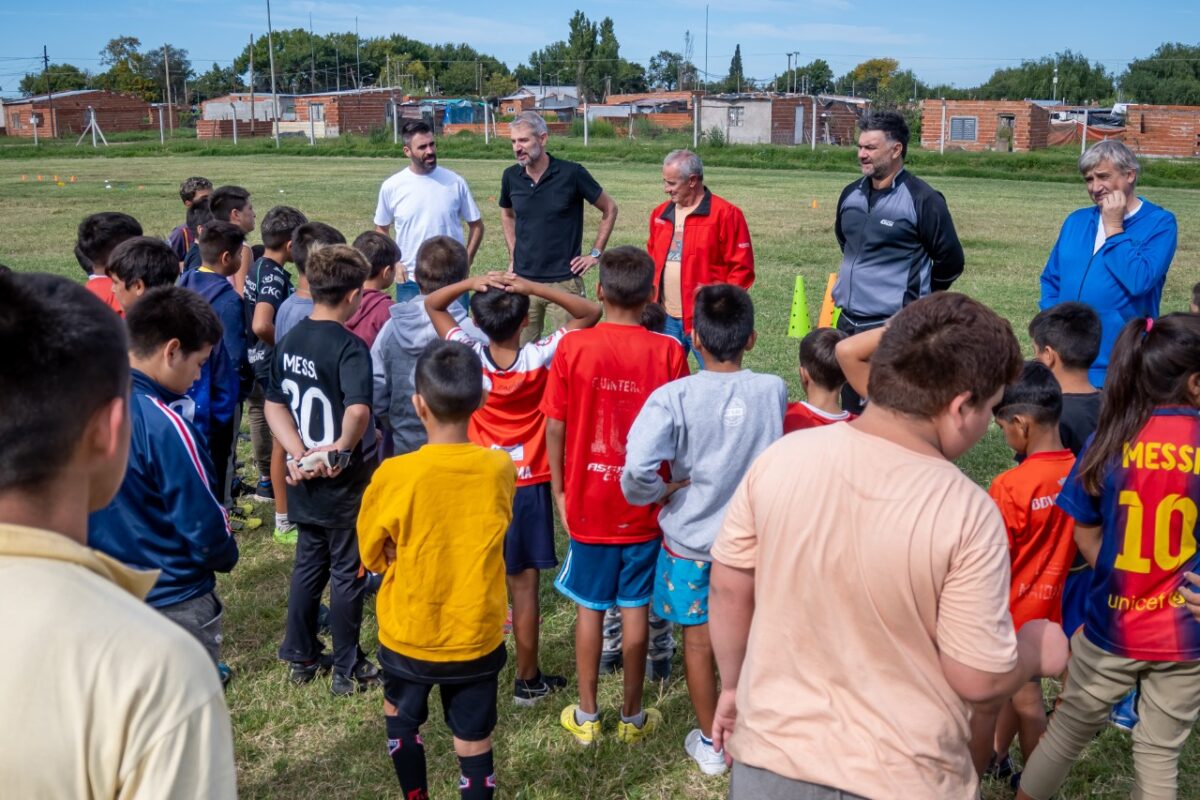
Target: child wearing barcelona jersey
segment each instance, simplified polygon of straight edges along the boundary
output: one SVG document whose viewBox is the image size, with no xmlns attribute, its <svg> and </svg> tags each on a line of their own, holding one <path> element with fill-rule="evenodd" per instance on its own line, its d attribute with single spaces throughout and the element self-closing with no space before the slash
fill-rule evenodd
<svg viewBox="0 0 1200 800">
<path fill-rule="evenodd" d="M 487 276 L 460 281 L 435 291 L 425 298 L 425 307 L 438 336 L 469 346 L 479 358 L 490 385 L 484 406 L 471 416 L 467 431 L 472 443 L 509 453 L 518 472 L 512 522 L 505 535 L 504 552 L 507 585 L 511 599 L 517 661 L 514 701 L 518 706 L 531 706 L 566 684 L 564 677 L 543 674 L 539 668 L 539 612 L 538 591 L 540 570 L 557 567 L 550 485 L 550 470 L 545 441 L 546 417 L 539 407 L 554 353 L 568 331 L 592 327 L 598 322 L 602 310 L 596 303 L 550 286 L 531 282 L 510 273 L 493 273 Z M 573 317 L 566 325 L 540 340 L 520 345 L 521 332 L 527 323 L 530 296 L 537 296 L 562 307 Z M 470 302 L 473 321 L 491 342 L 486 345 L 464 332 L 449 308 L 468 290 L 475 290 Z"/>
<path fill-rule="evenodd" d="M 856 415 L 841 408 L 840 399 L 846 378 L 834 352 L 838 342 L 846 337 L 845 333 L 834 328 L 819 328 L 812 331 L 801 340 L 799 351 L 799 376 L 807 399 L 788 405 L 783 422 L 783 433 L 854 419 Z"/>
<path fill-rule="evenodd" d="M 1133 732 L 1134 797 L 1174 798 L 1177 792 L 1179 754 L 1200 713 L 1200 624 L 1185 607 L 1185 573 L 1197 570 L 1196 522 L 1200 491 L 1200 316 L 1173 313 L 1160 319 L 1134 318 L 1122 330 L 1113 349 L 1097 433 L 1086 446 L 1058 498 L 1058 505 L 1075 519 L 1078 548 L 1094 568 L 1085 626 L 1073 636 L 1069 675 L 1058 710 L 1023 773 L 1018 798 L 1046 800 L 1059 788 L 1075 759 L 1105 721 L 1110 707 L 1136 685 L 1140 685 L 1139 721 Z"/>
<path fill-rule="evenodd" d="M 995 477 L 988 492 L 999 508 L 1007 530 L 1012 577 L 1009 603 L 1015 631 L 1031 620 L 1046 619 L 1061 623 L 1061 594 L 1075 550 L 1073 521 L 1054 503 L 1076 457 L 1062 445 L 1058 427 L 1063 397 L 1054 375 L 1044 364 L 1027 361 L 1017 382 L 1008 386 L 993 412 L 1010 448 L 1024 460 L 1017 466 Z M 978 709 L 972 719 L 972 750 L 978 769 L 990 763 L 998 774 L 1012 774 L 1008 753 L 1015 735 L 1019 734 L 1021 750 L 1026 762 L 1046 728 L 1046 718 L 1040 681 L 1025 682 L 1000 708 L 998 721 L 992 708 Z"/>
<path fill-rule="evenodd" d="M 554 585 L 577 605 L 576 646 L 579 704 L 565 707 L 559 721 L 581 744 L 592 744 L 601 734 L 597 689 L 604 611 L 614 605 L 621 607 L 623 623 L 624 698 L 617 738 L 628 743 L 639 741 L 657 726 L 662 714 L 641 706 L 654 567 L 660 549 L 656 507 L 631 506 L 622 495 L 620 483 L 629 429 L 649 394 L 663 384 L 689 374 L 684 348 L 673 338 L 646 330 L 640 324 L 642 312 L 652 293 L 654 265 L 647 253 L 628 245 L 607 250 L 601 258 L 598 297 L 604 307 L 605 321 L 590 330 L 576 331 L 564 337 L 553 360 L 541 407 L 548 419 L 546 435 L 553 496 L 570 538 L 570 550 Z"/>
</svg>

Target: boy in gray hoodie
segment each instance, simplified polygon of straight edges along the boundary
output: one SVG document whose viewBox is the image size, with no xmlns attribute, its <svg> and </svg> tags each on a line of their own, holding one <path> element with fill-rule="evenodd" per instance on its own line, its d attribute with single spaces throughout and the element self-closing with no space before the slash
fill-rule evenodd
<svg viewBox="0 0 1200 800">
<path fill-rule="evenodd" d="M 469 260 L 464 245 L 447 236 L 437 236 L 426 240 L 417 251 L 414 278 L 420 291 L 420 296 L 389 306 L 390 317 L 380 330 L 371 349 L 374 384 L 373 393 L 373 414 L 383 433 L 384 454 L 388 456 L 413 452 L 426 443 L 425 429 L 414 408 L 412 398 L 415 391 L 414 373 L 417 360 L 429 342 L 439 338 L 426 310 L 425 299 L 430 293 L 466 279 L 469 272 Z M 462 330 L 472 338 L 485 343 L 488 339 L 467 317 L 467 310 L 456 302 L 448 309 Z"/>
<path fill-rule="evenodd" d="M 711 566 L 710 549 L 722 521 L 726 507 L 744 473 L 760 452 L 781 436 L 788 391 L 782 378 L 742 369 L 742 358 L 755 342 L 753 303 L 745 290 L 725 283 L 703 287 L 696 295 L 693 338 L 707 369 L 659 387 L 650 395 L 630 430 L 620 488 L 631 505 L 662 504 L 659 521 L 664 537 L 655 572 L 652 608 L 657 615 L 682 626 L 687 686 L 700 725 L 685 737 L 684 748 L 706 774 L 715 775 L 725 771 L 724 755 L 714 750 L 711 738 L 717 695 L 713 655 L 708 629 L 708 577 Z M 671 466 L 669 482 L 660 475 L 664 460 Z"/>
</svg>

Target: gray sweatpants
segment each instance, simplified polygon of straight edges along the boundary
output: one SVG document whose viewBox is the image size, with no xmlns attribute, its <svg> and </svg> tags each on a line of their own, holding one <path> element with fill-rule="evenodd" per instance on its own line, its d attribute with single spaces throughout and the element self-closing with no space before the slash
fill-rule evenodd
<svg viewBox="0 0 1200 800">
<path fill-rule="evenodd" d="M 860 796 L 829 787 L 800 780 L 788 778 L 764 769 L 734 762 L 729 795 L 729 800 L 867 800 Z"/>
<path fill-rule="evenodd" d="M 223 606 L 214 590 L 206 594 L 172 605 L 159 608 L 160 613 L 174 621 L 190 633 L 203 645 L 215 664 L 219 664 L 222 633 Z"/>
<path fill-rule="evenodd" d="M 649 612 L 649 632 L 647 658 L 651 661 L 671 660 L 674 651 L 673 623 L 655 614 L 652 603 Z M 621 656 L 623 639 L 622 634 L 620 608 L 613 606 L 605 612 L 603 626 L 602 661 L 614 661 Z"/>
</svg>

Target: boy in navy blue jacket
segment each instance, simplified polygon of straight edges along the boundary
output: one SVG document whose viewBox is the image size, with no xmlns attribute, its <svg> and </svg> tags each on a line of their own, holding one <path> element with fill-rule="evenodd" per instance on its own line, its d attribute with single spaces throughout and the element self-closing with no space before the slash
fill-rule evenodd
<svg viewBox="0 0 1200 800">
<path fill-rule="evenodd" d="M 244 232 L 232 223 L 214 220 L 204 227 L 198 241 L 202 259 L 202 266 L 181 276 L 178 285 L 194 291 L 204 298 L 218 315 L 224 330 L 221 346 L 214 348 L 213 357 L 201 374 L 200 380 L 187 393 L 196 400 L 196 419 L 207 419 L 207 445 L 213 463 L 218 497 L 228 506 L 231 502 L 231 484 L 234 473 L 234 442 L 240 423 L 240 403 L 249 393 L 250 384 L 247 357 L 247 338 L 243 302 L 230 280 L 240 267 L 240 257 L 245 236 Z"/>
<path fill-rule="evenodd" d="M 145 600 L 194 635 L 219 665 L 222 606 L 215 592 L 215 572 L 229 572 L 238 560 L 238 546 L 230 530 L 228 516 L 212 488 L 212 465 L 193 428 L 175 408 L 188 400 L 183 394 L 196 379 L 211 351 L 220 347 L 222 327 L 212 308 L 194 293 L 177 287 L 162 287 L 149 291 L 130 311 L 127 319 L 132 373 L 132 395 L 129 405 L 131 435 L 128 468 L 119 492 L 109 505 L 89 516 L 88 545 L 135 567 L 160 570 L 159 578 Z M 222 680 L 228 679 L 228 669 L 221 667 Z"/>
</svg>

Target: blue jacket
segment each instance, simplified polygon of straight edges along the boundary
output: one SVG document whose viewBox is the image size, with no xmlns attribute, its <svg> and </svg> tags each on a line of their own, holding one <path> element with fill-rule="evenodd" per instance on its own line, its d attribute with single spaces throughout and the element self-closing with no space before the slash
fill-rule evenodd
<svg viewBox="0 0 1200 800">
<path fill-rule="evenodd" d="M 190 424 L 169 406 L 187 400 L 166 389 L 135 369 L 130 403 L 131 437 L 128 467 L 122 484 L 111 504 L 89 516 L 88 545 L 134 567 L 162 570 L 146 601 L 154 607 L 169 606 L 207 593 L 215 589 L 215 572 L 229 572 L 240 557 L 226 511 L 213 493 L 211 460 L 200 445 Z"/>
<path fill-rule="evenodd" d="M 1158 317 L 1166 274 L 1171 264 L 1177 244 L 1177 224 L 1171 212 L 1140 198 L 1143 206 L 1126 221 L 1124 231 L 1107 239 L 1099 251 L 1092 254 L 1101 214 L 1097 206 L 1079 209 L 1067 217 L 1041 276 L 1040 308 L 1044 310 L 1061 302 L 1078 301 L 1091 306 L 1099 315 L 1102 325 L 1102 340 L 1099 355 L 1089 371 L 1089 379 L 1094 386 L 1102 388 L 1112 348 L 1123 325 L 1134 317 Z"/>
<path fill-rule="evenodd" d="M 214 347 L 212 354 L 202 369 L 200 377 L 187 393 L 194 399 L 196 407 L 193 421 L 202 437 L 208 439 L 214 425 L 227 423 L 233 418 L 236 407 L 248 392 L 248 383 L 243 392 L 243 372 L 248 373 L 247 344 L 243 302 L 228 279 L 215 273 L 192 270 L 183 273 L 176 285 L 195 291 L 207 300 L 219 317 L 224 328 L 221 348 Z"/>
</svg>

